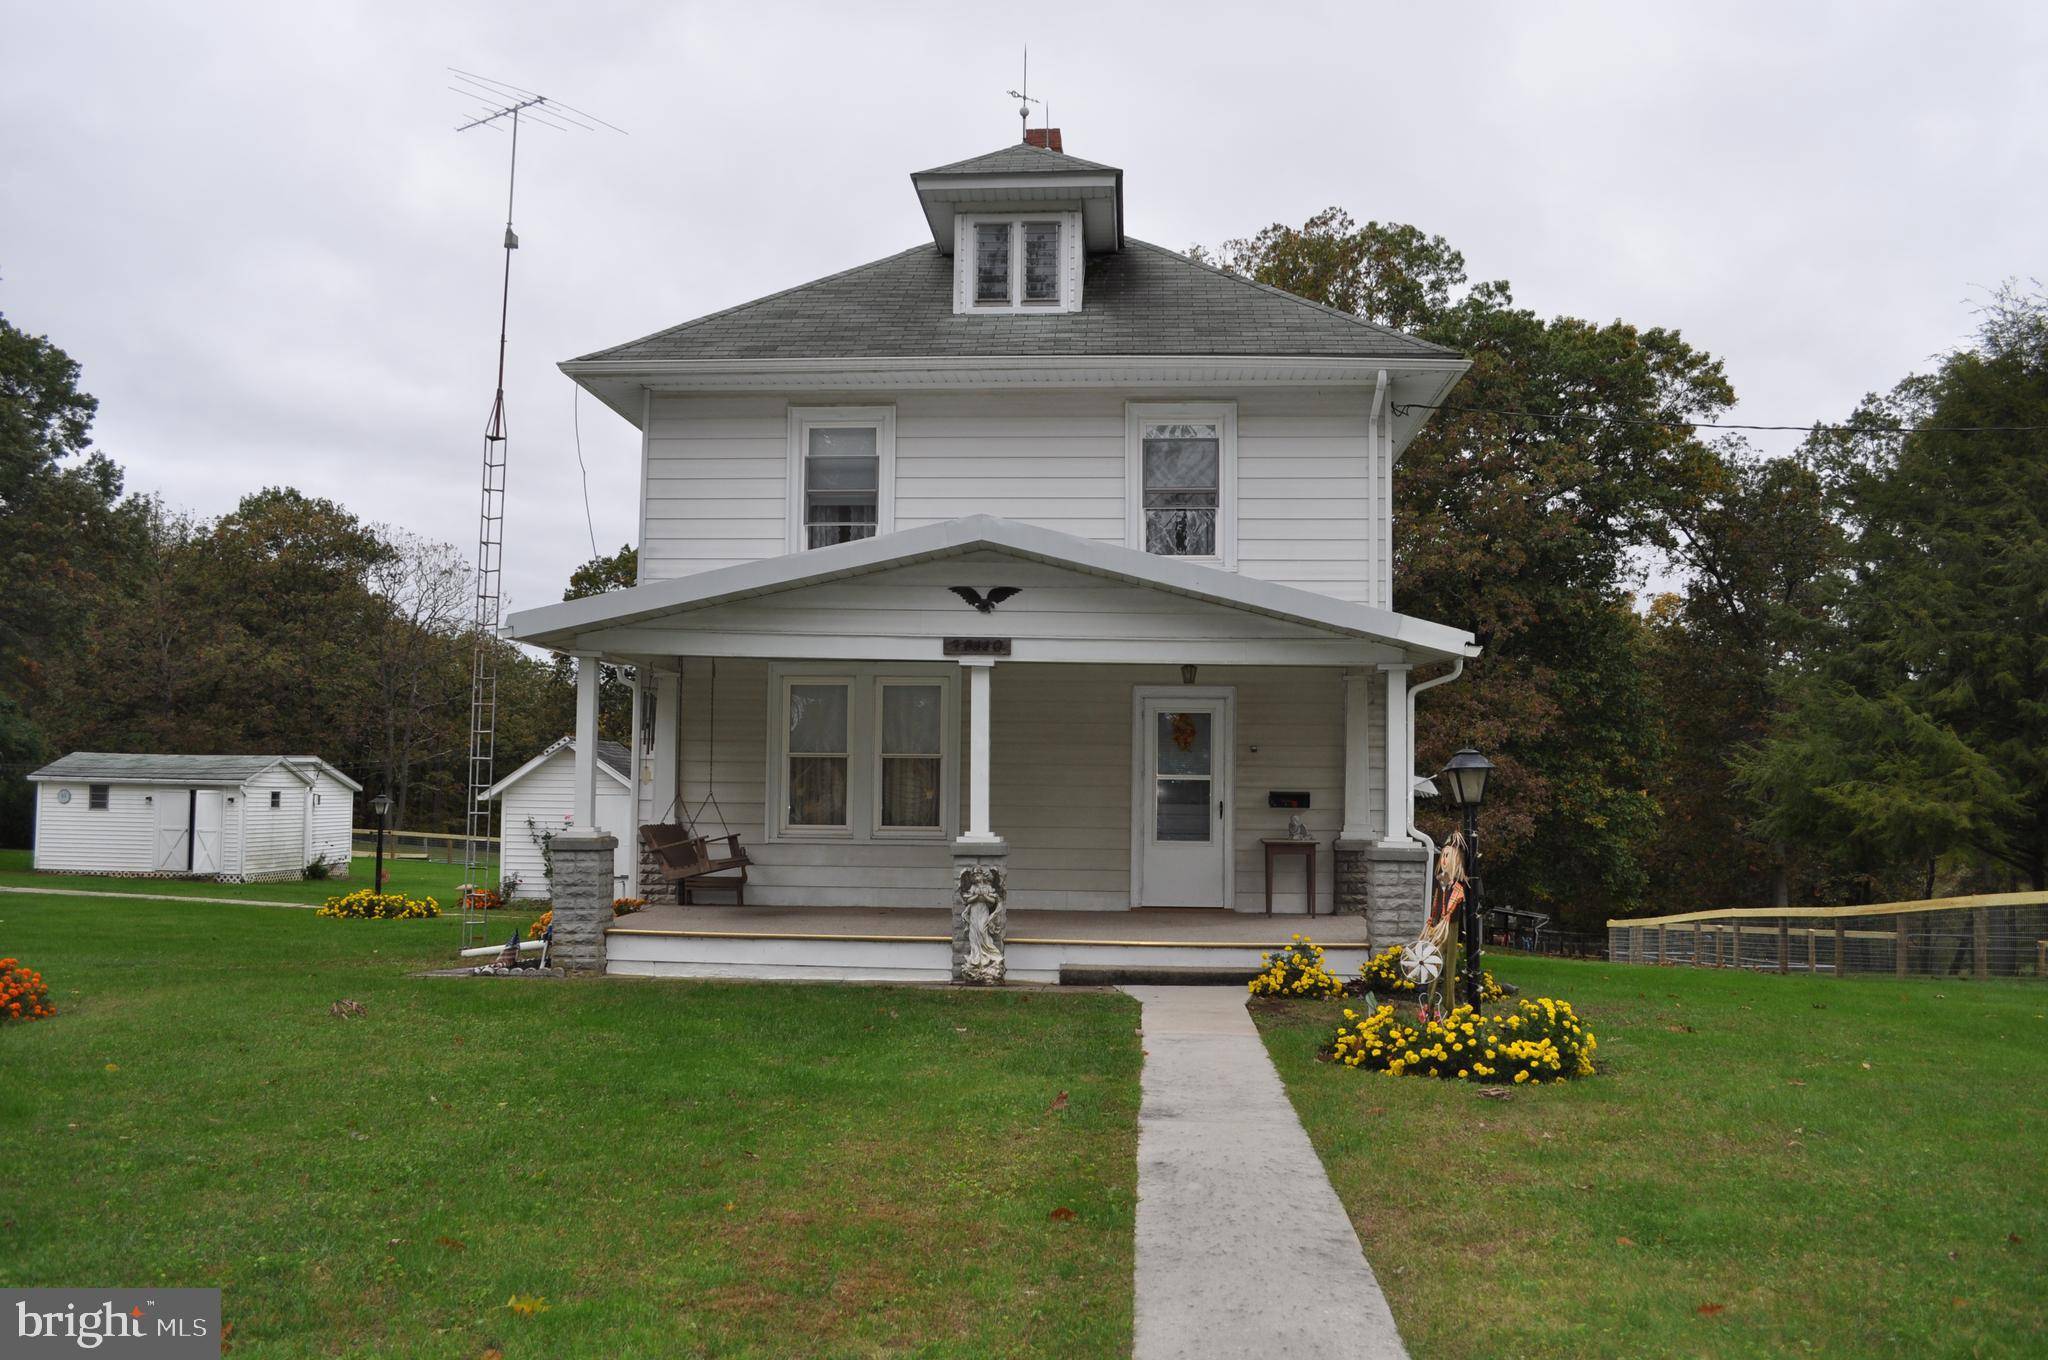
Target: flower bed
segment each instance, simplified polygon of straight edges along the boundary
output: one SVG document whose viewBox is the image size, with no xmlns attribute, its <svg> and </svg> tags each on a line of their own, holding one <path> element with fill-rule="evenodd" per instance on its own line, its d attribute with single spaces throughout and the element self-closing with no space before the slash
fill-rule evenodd
<svg viewBox="0 0 2048 1360">
<path fill-rule="evenodd" d="M 361 889 L 343 896 L 331 898 L 315 913 L 319 916 L 341 919 L 423 919 L 437 917 L 441 914 L 437 901 L 432 898 L 412 898 L 402 893 L 390 892 L 380 893 L 370 889 Z"/>
<path fill-rule="evenodd" d="M 1412 995 L 1418 991 L 1417 984 L 1404 976 L 1401 965 L 1405 946 L 1392 946 L 1370 956 L 1360 967 L 1358 978 L 1346 986 L 1346 993 L 1374 998 Z M 1482 970 L 1481 1002 L 1503 1000 L 1509 995 L 1508 989 L 1498 982 L 1489 970 Z"/>
<path fill-rule="evenodd" d="M 55 1016 L 56 1010 L 49 1001 L 47 987 L 40 973 L 21 964 L 17 958 L 0 958 L 0 1021 L 33 1021 Z"/>
<path fill-rule="evenodd" d="M 637 897 L 622 897 L 614 900 L 613 907 L 615 916 L 622 916 L 635 913 L 643 909 L 647 904 L 646 899 Z"/>
<path fill-rule="evenodd" d="M 1247 986 L 1252 997 L 1301 998 L 1328 998 L 1342 995 L 1344 983 L 1323 966 L 1323 949 L 1299 934 L 1295 934 L 1289 947 L 1262 956 L 1263 969 Z"/>
<path fill-rule="evenodd" d="M 1391 1075 L 1420 1075 L 1490 1083 L 1559 1081 L 1594 1074 L 1595 1035 L 1582 1025 L 1569 1003 L 1551 998 L 1521 999 L 1510 1010 L 1488 1015 L 1461 1004 L 1441 1019 L 1402 1020 L 1391 1003 L 1381 1003 L 1368 1017 L 1347 1009 L 1333 1041 L 1330 1057 L 1343 1065 L 1384 1071 Z"/>
<path fill-rule="evenodd" d="M 543 912 L 529 925 L 527 933 L 529 938 L 538 939 L 544 935 L 552 924 L 552 909 Z"/>
</svg>

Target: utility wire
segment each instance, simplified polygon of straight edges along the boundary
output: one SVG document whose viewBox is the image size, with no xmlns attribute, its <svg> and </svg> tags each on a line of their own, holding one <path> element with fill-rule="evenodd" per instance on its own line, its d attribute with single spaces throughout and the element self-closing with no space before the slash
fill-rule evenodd
<svg viewBox="0 0 2048 1360">
<path fill-rule="evenodd" d="M 1802 425 L 1728 422 L 1612 416 L 1595 413 L 1554 413 L 1474 407 L 1452 404 L 1393 403 L 1393 413 L 1401 417 L 1417 410 L 1553 421 L 1586 421 L 1604 424 L 1672 428 L 1696 428 L 1741 431 L 1838 432 L 1900 435 L 1915 434 L 1984 434 L 2048 432 L 2048 425 L 1982 426 L 1864 426 L 1841 423 L 1816 422 Z"/>
<path fill-rule="evenodd" d="M 575 450 L 581 476 L 583 499 L 593 560 L 600 556 L 595 535 L 588 486 L 588 476 L 580 441 L 580 386 L 572 383 L 572 429 L 574 433 Z"/>
</svg>

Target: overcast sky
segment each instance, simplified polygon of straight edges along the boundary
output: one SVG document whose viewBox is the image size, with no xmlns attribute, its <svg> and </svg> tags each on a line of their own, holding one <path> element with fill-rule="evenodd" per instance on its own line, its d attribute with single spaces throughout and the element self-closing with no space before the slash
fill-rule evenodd
<svg viewBox="0 0 2048 1360">
<path fill-rule="evenodd" d="M 546 603 L 589 552 L 563 359 L 896 251 L 927 237 L 907 174 L 1016 140 L 1019 40 L 1032 40 L 1032 80 L 1073 153 L 1124 167 L 1130 233 L 1178 249 L 1301 219 L 1327 204 L 1441 233 L 1465 253 L 1474 278 L 1504 278 L 1537 311 L 1672 326 L 1725 360 L 1748 420 L 1832 419 L 1971 333 L 1974 301 L 2005 276 L 2048 276 L 2048 6 L 1943 4 L 1577 5 L 1013 5 L 525 4 L 115 5 L 0 1 L 0 312 L 70 351 L 101 404 L 96 435 L 136 488 L 211 515 L 260 485 L 286 483 L 470 551 L 494 352 L 507 138 L 488 129 L 461 133 L 445 66 L 465 67 L 557 96 L 626 128 L 629 135 L 537 132 L 522 140 L 508 396 L 512 432 L 507 576 L 515 605 Z M 612 550 L 634 534 L 636 432 L 586 396 L 580 420 L 597 543 Z"/>
</svg>

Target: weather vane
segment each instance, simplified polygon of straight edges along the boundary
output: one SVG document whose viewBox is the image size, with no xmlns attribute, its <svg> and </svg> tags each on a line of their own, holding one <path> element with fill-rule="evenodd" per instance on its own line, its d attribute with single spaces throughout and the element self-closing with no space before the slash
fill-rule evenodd
<svg viewBox="0 0 2048 1360">
<path fill-rule="evenodd" d="M 1023 71 L 1021 88 L 1008 91 L 1009 96 L 1019 101 L 1019 114 L 1021 127 L 1025 135 L 1021 140 L 1028 140 L 1028 123 L 1032 104 L 1042 102 L 1028 95 L 1028 44 L 1024 47 L 1023 58 Z"/>
</svg>

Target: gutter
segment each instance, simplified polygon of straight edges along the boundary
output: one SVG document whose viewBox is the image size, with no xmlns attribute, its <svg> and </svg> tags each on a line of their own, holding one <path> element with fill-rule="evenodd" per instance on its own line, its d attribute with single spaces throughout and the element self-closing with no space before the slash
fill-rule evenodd
<svg viewBox="0 0 2048 1360">
<path fill-rule="evenodd" d="M 1408 836 L 1426 846 L 1428 857 L 1426 862 L 1422 900 L 1422 919 L 1426 927 L 1432 898 L 1437 846 L 1431 837 L 1414 824 L 1412 808 L 1414 773 L 1413 762 L 1416 703 L 1417 696 L 1424 691 L 1457 679 L 1461 676 L 1465 664 L 1464 657 L 1454 658 L 1451 670 L 1442 675 L 1409 687 L 1407 692 L 1409 749 L 1411 814 L 1407 830 Z"/>
</svg>

